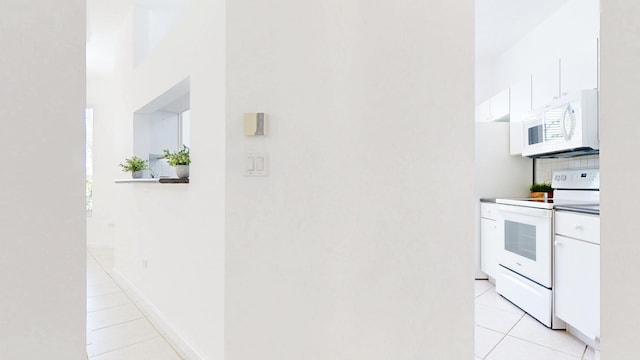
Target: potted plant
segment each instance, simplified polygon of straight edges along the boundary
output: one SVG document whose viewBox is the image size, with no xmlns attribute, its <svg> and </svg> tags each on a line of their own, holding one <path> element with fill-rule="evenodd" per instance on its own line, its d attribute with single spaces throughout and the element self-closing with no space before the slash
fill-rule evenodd
<svg viewBox="0 0 640 360">
<path fill-rule="evenodd" d="M 550 183 L 534 183 L 534 184 L 530 186 L 531 198 L 544 198 L 546 193 L 548 199 L 554 198 L 553 197 L 553 188 L 552 188 Z"/>
<path fill-rule="evenodd" d="M 119 165 L 122 169 L 123 172 L 131 172 L 134 179 L 142 178 L 143 171 L 149 169 L 148 162 L 147 160 L 144 160 L 136 156 L 125 159 L 124 163 L 120 163 Z"/>
<path fill-rule="evenodd" d="M 189 148 L 185 145 L 183 145 L 183 149 L 176 152 L 171 152 L 167 149 L 163 150 L 166 159 L 167 159 L 170 166 L 176 167 L 176 173 L 179 178 L 189 178 L 189 171 L 190 157 Z"/>
</svg>

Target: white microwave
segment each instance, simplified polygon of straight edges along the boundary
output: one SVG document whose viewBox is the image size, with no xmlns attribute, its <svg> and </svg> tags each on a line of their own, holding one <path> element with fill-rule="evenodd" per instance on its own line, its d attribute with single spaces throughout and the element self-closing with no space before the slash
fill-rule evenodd
<svg viewBox="0 0 640 360">
<path fill-rule="evenodd" d="M 589 89 L 564 97 L 541 109 L 528 114 L 523 120 L 523 143 L 522 156 L 535 157 L 565 157 L 583 154 L 593 154 L 598 153 L 599 145 L 598 106 L 598 89 Z"/>
</svg>

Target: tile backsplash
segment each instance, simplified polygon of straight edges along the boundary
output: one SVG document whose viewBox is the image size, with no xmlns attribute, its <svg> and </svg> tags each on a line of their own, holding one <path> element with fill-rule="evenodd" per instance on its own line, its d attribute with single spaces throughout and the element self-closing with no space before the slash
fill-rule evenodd
<svg viewBox="0 0 640 360">
<path fill-rule="evenodd" d="M 595 168 L 599 168 L 599 155 L 590 155 L 588 156 L 584 156 L 571 158 L 549 159 L 536 159 L 535 162 L 536 169 L 535 178 L 535 182 L 539 183 L 544 182 L 551 182 L 552 178 L 552 174 L 554 170 L 574 169 Z"/>
</svg>

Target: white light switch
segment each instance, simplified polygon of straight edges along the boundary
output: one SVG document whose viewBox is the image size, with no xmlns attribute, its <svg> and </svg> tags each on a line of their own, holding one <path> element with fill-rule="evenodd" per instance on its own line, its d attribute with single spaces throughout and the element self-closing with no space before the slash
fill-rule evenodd
<svg viewBox="0 0 640 360">
<path fill-rule="evenodd" d="M 263 177 L 268 175 L 268 153 L 248 153 L 246 159 L 247 163 L 247 167 L 245 173 L 246 176 L 254 176 Z"/>
</svg>

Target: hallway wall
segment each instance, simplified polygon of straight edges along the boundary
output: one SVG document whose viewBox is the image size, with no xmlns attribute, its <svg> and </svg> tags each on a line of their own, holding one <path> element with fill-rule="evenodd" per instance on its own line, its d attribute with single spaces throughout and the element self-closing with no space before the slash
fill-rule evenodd
<svg viewBox="0 0 640 360">
<path fill-rule="evenodd" d="M 394 2 L 338 1 L 315 2 L 234 0 L 227 4 L 226 301 L 226 359 L 240 360 L 325 359 L 471 359 L 473 355 L 473 300 L 472 287 L 474 222 L 473 1 L 429 1 L 403 0 Z M 252 138 L 242 136 L 243 112 L 266 112 L 270 120 L 268 136 Z M 246 152 L 269 153 L 269 177 L 244 177 Z M 456 333 L 457 344 L 450 344 L 451 333 Z"/>
<path fill-rule="evenodd" d="M 640 169 L 635 165 L 640 144 L 640 123 L 636 115 L 638 107 L 640 75 L 640 24 L 636 20 L 640 15 L 640 3 L 626 0 L 602 0 L 601 41 L 601 88 L 600 92 L 601 146 L 600 162 L 601 174 L 601 305 L 602 360 L 632 360 L 638 357 L 635 343 L 640 336 L 640 308 L 637 303 L 640 296 L 640 281 L 637 275 L 640 271 L 640 244 L 638 237 L 640 226 L 638 219 L 640 199 L 629 192 L 637 188 Z"/>
<path fill-rule="evenodd" d="M 283 0 L 265 3 L 241 0 L 226 4 L 222 1 L 196 0 L 186 16 L 144 61 L 133 68 L 131 20 L 122 29 L 115 84 L 121 99 L 113 116 L 115 153 L 119 161 L 132 155 L 132 113 L 189 75 L 191 80 L 191 181 L 188 185 L 116 184 L 111 192 L 115 247 L 115 275 L 141 298 L 195 359 L 306 359 L 471 358 L 473 350 L 472 268 L 473 264 L 473 3 L 403 1 L 389 5 L 332 2 L 315 4 Z M 264 139 L 242 137 L 242 113 L 264 111 L 270 116 L 269 135 Z M 271 172 L 267 178 L 244 177 L 246 151 L 269 151 Z M 457 346 L 438 346 L 453 333 L 459 334 Z"/>
<path fill-rule="evenodd" d="M 92 239 L 108 243 L 111 230 L 115 252 L 115 274 L 119 281 L 140 300 L 160 325 L 167 329 L 181 351 L 193 359 L 219 359 L 223 357 L 224 289 L 224 217 L 225 197 L 224 160 L 225 156 L 224 51 L 224 1 L 194 0 L 182 19 L 177 22 L 175 28 L 136 66 L 133 61 L 134 43 L 134 18 L 132 12 L 119 33 L 114 84 L 116 98 L 110 118 L 104 119 L 112 124 L 112 131 L 97 136 L 96 143 L 111 143 L 112 151 L 103 146 L 98 151 L 103 163 L 96 166 L 96 196 Z M 134 113 L 188 77 L 190 78 L 191 134 L 190 184 L 128 183 L 114 184 L 114 180 L 131 178 L 131 173 L 121 173 L 118 163 L 134 155 L 133 136 Z"/>
<path fill-rule="evenodd" d="M 98 247 L 114 247 L 115 241 L 115 222 L 113 212 L 117 205 L 114 194 L 118 187 L 112 180 L 123 176 L 118 165 L 123 160 L 117 155 L 122 143 L 129 143 L 128 139 L 117 139 L 115 127 L 116 117 L 123 112 L 118 110 L 119 102 L 115 85 L 115 80 L 111 77 L 110 76 L 87 78 L 87 106 L 93 108 L 94 131 L 93 152 L 93 211 L 87 218 L 87 237 L 89 246 Z"/>
<path fill-rule="evenodd" d="M 84 153 L 85 56 L 85 1 L 75 0 L 56 2 L 45 0 L 3 0 L 0 13 L 0 42 L 2 49 L 0 60 L 0 117 L 1 121 L 0 142 L 5 163 L 0 182 L 0 279 L 0 358 L 27 360 L 57 359 L 86 360 L 85 340 L 86 264 Z"/>
</svg>

